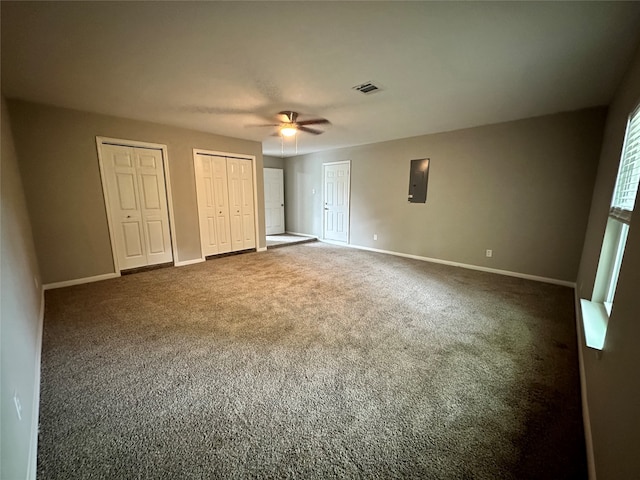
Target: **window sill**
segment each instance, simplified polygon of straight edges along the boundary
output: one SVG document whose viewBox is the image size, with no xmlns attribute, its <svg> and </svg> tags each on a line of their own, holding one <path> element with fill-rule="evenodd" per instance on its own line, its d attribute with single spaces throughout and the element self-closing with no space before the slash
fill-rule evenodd
<svg viewBox="0 0 640 480">
<path fill-rule="evenodd" d="M 582 320 L 584 326 L 585 340 L 587 347 L 599 350 L 603 350 L 609 316 L 604 304 L 581 299 Z"/>
</svg>

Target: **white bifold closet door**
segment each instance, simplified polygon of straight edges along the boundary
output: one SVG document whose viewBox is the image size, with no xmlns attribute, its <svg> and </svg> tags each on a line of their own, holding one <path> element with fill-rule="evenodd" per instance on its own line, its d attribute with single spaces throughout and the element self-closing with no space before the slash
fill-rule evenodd
<svg viewBox="0 0 640 480">
<path fill-rule="evenodd" d="M 252 160 L 201 154 L 196 154 L 195 161 L 196 184 L 202 251 L 204 256 L 255 248 L 255 221 Z"/>
<path fill-rule="evenodd" d="M 238 250 L 255 248 L 255 228 L 252 163 L 251 160 L 232 158 L 227 158 L 227 167 L 231 220 L 232 250 Z"/>
<path fill-rule="evenodd" d="M 102 157 L 106 187 L 108 194 L 108 204 L 116 247 L 118 265 L 121 270 L 169 262 L 173 261 L 163 161 L 161 150 L 102 144 Z"/>
<path fill-rule="evenodd" d="M 232 250 L 231 244 L 227 172 L 227 163 L 225 157 L 198 155 L 195 165 L 196 171 L 196 182 L 202 250 L 204 256 L 228 252 Z"/>
</svg>

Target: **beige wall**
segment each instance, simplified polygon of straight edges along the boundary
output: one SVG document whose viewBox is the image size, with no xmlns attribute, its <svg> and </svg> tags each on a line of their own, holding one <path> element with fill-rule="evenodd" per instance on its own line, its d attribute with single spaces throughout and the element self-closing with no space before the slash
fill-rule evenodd
<svg viewBox="0 0 640 480">
<path fill-rule="evenodd" d="M 259 246 L 265 248 L 264 204 L 262 154 L 260 143 L 151 123 L 47 106 L 26 102 L 9 100 L 8 104 L 14 128 L 14 133 L 43 281 L 48 283 L 90 277 L 114 271 L 97 155 L 96 136 L 102 136 L 163 144 L 167 144 L 175 223 L 178 262 L 200 258 L 200 244 L 192 149 L 197 148 L 233 153 L 255 155 L 257 160 L 257 187 L 259 230 L 257 237 Z"/>
<path fill-rule="evenodd" d="M 599 356 L 592 350 L 582 345 L 588 404 L 593 442 L 595 466 L 598 480 L 637 478 L 640 471 L 640 457 L 638 453 L 640 438 L 640 306 L 640 201 L 637 200 L 627 242 L 612 312 L 609 322 L 603 352 Z M 640 103 L 640 49 L 616 94 L 609 111 L 587 233 L 578 278 L 579 291 L 582 298 L 591 298 L 600 250 L 620 159 L 627 118 Z"/>
<path fill-rule="evenodd" d="M 263 158 L 264 168 L 273 168 L 284 169 L 284 160 L 283 158 L 264 155 Z"/>
<path fill-rule="evenodd" d="M 4 98 L 2 98 L 1 115 L 1 174 L 0 189 L 1 195 L 0 246 L 0 327 L 1 333 L 0 348 L 1 352 L 0 375 L 1 379 L 0 394 L 0 419 L 1 429 L 0 478 L 15 479 L 35 478 L 34 463 L 30 462 L 35 458 L 35 443 L 37 439 L 38 404 L 41 334 L 41 306 L 42 298 L 40 280 L 30 224 L 27 211 L 10 124 Z M 22 407 L 22 420 L 18 419 L 13 399 L 15 392 L 19 397 Z"/>
<path fill-rule="evenodd" d="M 605 116 L 604 107 L 559 114 L 439 134 L 421 136 L 285 159 L 287 207 L 286 222 L 289 231 L 322 236 L 322 162 L 351 160 L 351 244 L 574 282 L 576 278 L 588 214 Z M 410 159 L 431 158 L 426 204 L 409 204 L 407 200 Z M 485 249 L 493 249 L 493 258 L 485 257 Z"/>
</svg>

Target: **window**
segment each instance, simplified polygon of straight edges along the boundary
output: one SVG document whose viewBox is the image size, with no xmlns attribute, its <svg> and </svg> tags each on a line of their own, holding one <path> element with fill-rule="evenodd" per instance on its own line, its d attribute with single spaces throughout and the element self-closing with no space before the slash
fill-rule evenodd
<svg viewBox="0 0 640 480">
<path fill-rule="evenodd" d="M 605 278 L 607 281 L 603 302 L 608 315 L 610 316 L 612 310 L 614 298 L 623 256 L 628 232 L 628 225 L 624 223 L 614 220 L 615 223 L 610 228 L 613 232 L 614 238 L 614 256 L 611 260 L 611 271 Z"/>
<path fill-rule="evenodd" d="M 618 173 L 613 195 L 605 237 L 612 245 L 610 256 L 605 262 L 609 264 L 604 273 L 604 290 L 601 294 L 603 302 L 607 308 L 608 314 L 610 315 L 614 299 L 616 287 L 624 253 L 631 217 L 633 212 L 640 179 L 640 107 L 631 116 L 627 126 Z"/>
<path fill-rule="evenodd" d="M 640 105 L 630 117 L 627 126 L 621 157 L 599 261 L 592 301 L 581 300 L 582 310 L 587 345 L 594 348 L 602 349 L 604 341 L 608 319 L 613 309 L 616 288 L 624 254 L 630 223 L 634 208 L 640 180 Z"/>
</svg>

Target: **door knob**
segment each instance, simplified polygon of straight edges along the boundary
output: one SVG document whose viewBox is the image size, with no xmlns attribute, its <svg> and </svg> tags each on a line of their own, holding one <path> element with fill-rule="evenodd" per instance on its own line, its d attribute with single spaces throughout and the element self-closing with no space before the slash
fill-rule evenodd
<svg viewBox="0 0 640 480">
<path fill-rule="evenodd" d="M 127 218 L 131 218 L 131 215 L 127 215 L 126 219 Z"/>
</svg>

